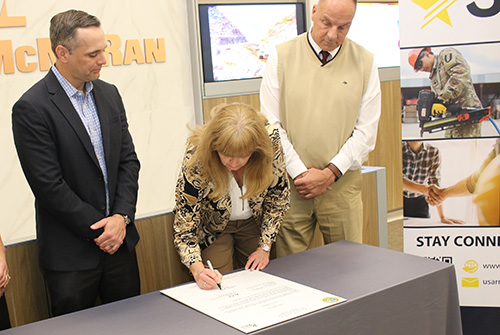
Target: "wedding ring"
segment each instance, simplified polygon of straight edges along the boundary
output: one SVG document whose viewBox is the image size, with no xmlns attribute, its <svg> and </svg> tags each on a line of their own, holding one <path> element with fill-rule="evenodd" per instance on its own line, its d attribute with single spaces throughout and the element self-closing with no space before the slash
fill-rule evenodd
<svg viewBox="0 0 500 335">
<path fill-rule="evenodd" d="M 11 278 L 12 277 L 8 274 L 4 277 L 6 277 L 6 279 L 10 280 Z"/>
<path fill-rule="evenodd" d="M 207 285 L 206 281 L 205 283 L 204 281 L 203 286 L 206 287 Z"/>
<path fill-rule="evenodd" d="M 108 242 L 108 246 L 111 248 L 113 248 L 113 244 L 109 243 Z"/>
</svg>

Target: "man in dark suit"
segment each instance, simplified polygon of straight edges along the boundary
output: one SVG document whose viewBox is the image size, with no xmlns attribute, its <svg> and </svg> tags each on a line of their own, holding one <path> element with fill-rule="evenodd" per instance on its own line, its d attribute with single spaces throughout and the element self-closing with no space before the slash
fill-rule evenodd
<svg viewBox="0 0 500 335">
<path fill-rule="evenodd" d="M 50 30 L 51 46 L 58 60 L 46 76 L 26 92 L 14 105 L 12 116 L 14 140 L 22 168 L 35 197 L 37 239 L 40 265 L 42 269 L 48 294 L 50 313 L 55 316 L 94 306 L 98 297 L 105 303 L 140 294 L 140 283 L 135 248 L 139 238 L 134 222 L 137 198 L 139 163 L 129 131 L 123 102 L 115 86 L 98 80 L 102 66 L 106 63 L 105 51 L 107 40 L 97 18 L 82 11 L 71 10 L 55 15 L 51 20 Z"/>
</svg>

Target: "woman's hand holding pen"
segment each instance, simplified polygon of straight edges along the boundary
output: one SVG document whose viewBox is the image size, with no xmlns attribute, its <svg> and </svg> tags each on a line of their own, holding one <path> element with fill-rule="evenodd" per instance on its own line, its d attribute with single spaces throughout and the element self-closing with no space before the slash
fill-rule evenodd
<svg viewBox="0 0 500 335">
<path fill-rule="evenodd" d="M 189 267 L 197 284 L 201 289 L 210 290 L 214 287 L 221 283 L 222 279 L 222 274 L 217 270 L 212 270 L 206 267 L 200 262 L 196 262 Z"/>
</svg>

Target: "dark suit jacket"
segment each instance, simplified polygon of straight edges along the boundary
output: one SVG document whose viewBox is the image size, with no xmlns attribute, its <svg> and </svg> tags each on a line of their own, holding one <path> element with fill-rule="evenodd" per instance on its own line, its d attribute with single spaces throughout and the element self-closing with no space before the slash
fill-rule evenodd
<svg viewBox="0 0 500 335">
<path fill-rule="evenodd" d="M 12 120 L 15 143 L 22 168 L 35 197 L 37 242 L 39 251 L 40 267 L 57 271 L 81 271 L 95 268 L 104 254 L 92 240 L 104 230 L 94 231 L 88 227 L 105 217 L 105 208 L 106 200 L 104 179 L 89 136 L 78 114 L 51 69 L 46 76 L 26 92 L 13 106 Z M 110 214 L 127 214 L 133 222 L 137 200 L 139 163 L 129 131 L 123 102 L 116 87 L 100 80 L 95 80 L 93 91 L 100 121 L 107 168 L 110 200 Z M 123 247 L 133 250 L 139 239 L 136 228 L 132 222 L 127 227 L 126 236 Z"/>
</svg>

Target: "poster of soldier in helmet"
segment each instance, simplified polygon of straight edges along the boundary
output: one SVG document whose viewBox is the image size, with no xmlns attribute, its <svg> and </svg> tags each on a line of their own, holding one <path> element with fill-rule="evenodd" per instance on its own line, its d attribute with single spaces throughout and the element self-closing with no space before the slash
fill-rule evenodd
<svg viewBox="0 0 500 335">
<path fill-rule="evenodd" d="M 414 0 L 400 4 L 400 31 L 401 115 L 403 139 L 475 138 L 500 136 L 500 1 L 495 1 L 489 5 L 469 0 L 445 1 L 431 1 Z"/>
<path fill-rule="evenodd" d="M 401 115 L 403 139 L 467 138 L 499 136 L 498 128 L 500 124 L 500 56 L 500 42 L 491 44 L 443 46 L 421 46 L 401 50 L 401 83 L 402 105 Z"/>
</svg>

